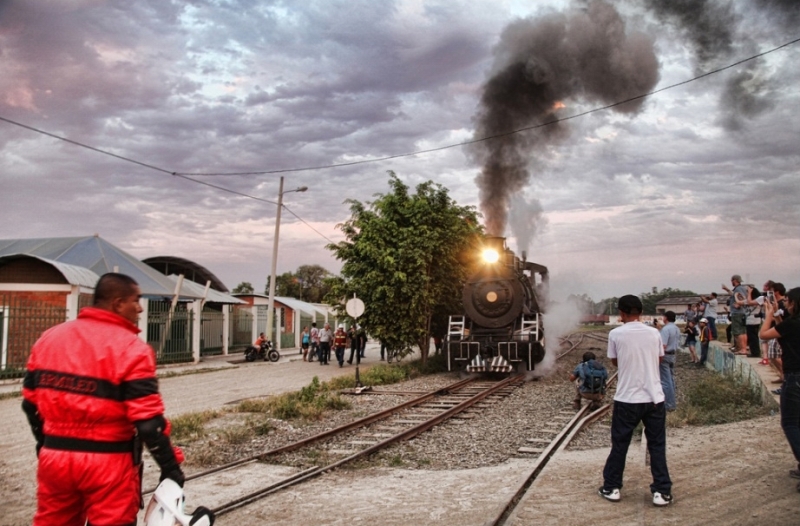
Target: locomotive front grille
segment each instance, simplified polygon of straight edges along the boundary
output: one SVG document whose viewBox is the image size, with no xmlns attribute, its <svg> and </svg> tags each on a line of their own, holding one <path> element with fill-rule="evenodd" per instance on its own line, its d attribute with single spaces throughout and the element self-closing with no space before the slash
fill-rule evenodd
<svg viewBox="0 0 800 526">
<path fill-rule="evenodd" d="M 498 353 L 509 361 L 512 362 L 519 362 L 523 361 L 524 357 L 520 357 L 519 352 L 519 347 L 518 342 L 513 341 L 511 342 L 498 342 Z"/>
</svg>

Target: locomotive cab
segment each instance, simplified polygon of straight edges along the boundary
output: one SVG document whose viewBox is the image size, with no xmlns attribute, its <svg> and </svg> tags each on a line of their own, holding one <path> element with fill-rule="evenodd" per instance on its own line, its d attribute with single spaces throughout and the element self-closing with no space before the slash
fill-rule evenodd
<svg viewBox="0 0 800 526">
<path fill-rule="evenodd" d="M 450 316 L 448 333 L 445 344 L 448 360 L 448 370 L 463 369 L 469 372 L 488 372 L 509 373 L 516 369 L 532 370 L 544 357 L 544 337 L 542 319 L 542 308 L 548 280 L 547 267 L 526 261 L 524 253 L 521 261 L 505 244 L 505 237 L 491 237 L 486 239 L 483 254 L 483 263 L 467 280 L 462 293 L 465 314 Z"/>
</svg>

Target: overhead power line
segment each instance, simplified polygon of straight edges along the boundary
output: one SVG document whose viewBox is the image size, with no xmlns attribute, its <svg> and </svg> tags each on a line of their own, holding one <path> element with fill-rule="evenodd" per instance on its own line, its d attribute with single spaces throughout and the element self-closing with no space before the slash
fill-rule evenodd
<svg viewBox="0 0 800 526">
<path fill-rule="evenodd" d="M 276 204 L 275 202 L 195 179 L 192 177 L 211 176 L 230 176 L 265 175 L 318 170 L 380 162 L 399 158 L 425 154 L 463 146 L 525 132 L 592 114 L 648 97 L 698 80 L 718 73 L 764 56 L 800 42 L 800 37 L 771 49 L 694 77 L 656 90 L 603 106 L 565 117 L 554 119 L 534 125 L 517 129 L 502 133 L 439 147 L 357 161 L 307 167 L 241 172 L 197 173 L 172 171 L 76 141 L 0 116 L 1 121 L 102 154 L 160 172 L 185 179 L 192 182 L 244 197 L 271 204 Z M 297 215 L 291 212 L 296 217 L 302 221 Z"/>
<path fill-rule="evenodd" d="M 405 153 L 363 160 L 310 167 L 244 172 L 212 173 L 187 173 L 183 175 L 202 176 L 228 176 L 265 175 L 318 170 L 350 166 L 378 162 L 417 155 L 431 153 L 491 140 L 529 131 L 592 114 L 645 98 L 658 93 L 684 85 L 718 73 L 764 56 L 799 42 L 800 37 L 774 48 L 719 68 L 671 85 L 610 104 L 565 117 L 553 119 L 538 124 L 484 137 L 469 140 L 459 143 Z"/>
</svg>

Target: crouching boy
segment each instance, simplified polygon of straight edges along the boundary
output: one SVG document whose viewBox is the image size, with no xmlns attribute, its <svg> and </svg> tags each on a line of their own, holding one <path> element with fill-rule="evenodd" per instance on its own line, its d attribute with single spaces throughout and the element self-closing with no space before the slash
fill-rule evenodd
<svg viewBox="0 0 800 526">
<path fill-rule="evenodd" d="M 608 376 L 606 368 L 596 360 L 595 354 L 591 352 L 586 352 L 583 356 L 582 362 L 578 364 L 570 376 L 570 381 L 575 382 L 576 388 L 576 395 L 572 405 L 576 409 L 581 409 L 581 400 L 586 399 L 591 401 L 590 408 L 592 410 L 599 408 L 604 398 L 605 394 L 606 383 Z"/>
</svg>

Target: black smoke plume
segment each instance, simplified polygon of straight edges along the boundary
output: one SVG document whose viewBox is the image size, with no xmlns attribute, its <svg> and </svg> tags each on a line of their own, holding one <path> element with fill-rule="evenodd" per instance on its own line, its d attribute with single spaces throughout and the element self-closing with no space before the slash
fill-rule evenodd
<svg viewBox="0 0 800 526">
<path fill-rule="evenodd" d="M 756 43 L 739 29 L 742 17 L 735 12 L 733 3 L 719 0 L 646 0 L 646 5 L 663 21 L 672 24 L 681 29 L 692 44 L 696 62 L 695 68 L 697 73 L 702 73 L 723 65 L 735 58 L 756 54 L 758 50 Z M 772 107 L 773 91 L 770 87 L 768 75 L 763 69 L 764 61 L 759 59 L 741 64 L 736 71 L 729 73 L 719 101 L 720 116 L 716 122 L 731 132 L 741 130 L 746 123 Z M 754 8 L 766 11 L 769 16 L 792 19 L 800 12 L 798 0 L 755 0 Z"/>
<path fill-rule="evenodd" d="M 624 21 L 612 5 L 602 0 L 593 0 L 584 9 L 520 20 L 509 25 L 503 32 L 494 53 L 492 73 L 485 85 L 476 117 L 475 137 L 503 136 L 474 144 L 469 153 L 483 168 L 476 180 L 479 187 L 481 209 L 485 217 L 485 227 L 491 235 L 504 235 L 511 196 L 528 185 L 530 176 L 529 167 L 544 161 L 549 147 L 564 139 L 569 134 L 565 123 L 552 124 L 532 131 L 506 135 L 510 131 L 539 124 L 557 118 L 560 106 L 584 102 L 609 104 L 651 91 L 659 79 L 658 64 L 651 39 L 643 33 L 626 30 Z M 639 100 L 613 108 L 618 112 L 633 113 L 639 110 L 643 101 Z"/>
</svg>

